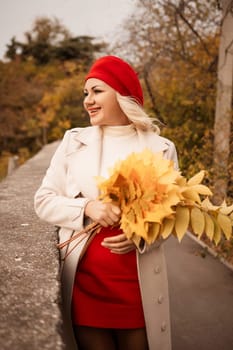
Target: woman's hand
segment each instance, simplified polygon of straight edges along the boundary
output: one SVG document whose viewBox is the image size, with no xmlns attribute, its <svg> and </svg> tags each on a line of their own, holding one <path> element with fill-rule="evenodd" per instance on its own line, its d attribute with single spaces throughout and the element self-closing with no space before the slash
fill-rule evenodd
<svg viewBox="0 0 233 350">
<path fill-rule="evenodd" d="M 104 203 L 101 201 L 97 200 L 93 200 L 89 202 L 88 202 L 85 208 L 85 215 L 89 217 L 95 222 L 99 223 L 100 225 L 104 227 L 111 226 L 117 223 L 120 219 L 121 212 L 120 208 L 116 206 L 111 203 Z"/>
<path fill-rule="evenodd" d="M 127 239 L 126 235 L 123 233 L 121 234 L 109 237 L 107 237 L 102 241 L 101 245 L 106 248 L 110 249 L 112 253 L 123 254 L 127 253 L 135 249 L 136 248 L 134 244 L 131 240 Z"/>
<path fill-rule="evenodd" d="M 121 212 L 120 208 L 116 206 L 111 203 L 104 203 L 98 200 L 93 200 L 88 202 L 85 208 L 85 215 L 91 218 L 95 222 L 99 223 L 103 227 L 111 226 L 115 224 L 120 221 Z M 111 250 L 111 252 L 119 254 L 124 254 L 129 252 L 135 249 L 135 245 L 131 240 L 127 239 L 126 235 L 123 233 L 118 235 L 107 237 L 101 242 L 102 246 Z"/>
</svg>

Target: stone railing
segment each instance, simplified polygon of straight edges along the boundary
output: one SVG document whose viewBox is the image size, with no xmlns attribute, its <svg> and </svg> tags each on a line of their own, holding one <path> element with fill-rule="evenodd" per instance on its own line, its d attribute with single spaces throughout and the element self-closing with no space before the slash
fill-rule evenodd
<svg viewBox="0 0 233 350">
<path fill-rule="evenodd" d="M 50 160 L 51 156 L 59 143 L 54 143 L 44 147 L 39 153 L 14 171 L 11 175 L 6 177 L 0 184 L 0 280 L 0 350 L 7 350 L 67 350 L 63 342 L 62 329 L 62 318 L 60 308 L 59 260 L 56 244 L 56 235 L 54 227 L 39 220 L 34 211 L 33 202 L 34 193 L 39 186 Z"/>
</svg>

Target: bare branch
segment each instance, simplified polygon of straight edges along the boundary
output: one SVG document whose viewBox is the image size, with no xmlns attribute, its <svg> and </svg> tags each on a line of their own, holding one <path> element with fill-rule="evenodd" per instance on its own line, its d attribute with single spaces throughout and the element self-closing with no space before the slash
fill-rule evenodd
<svg viewBox="0 0 233 350">
<path fill-rule="evenodd" d="M 209 52 L 208 48 L 202 38 L 199 34 L 195 29 L 184 15 L 183 11 L 181 11 L 179 7 L 175 6 L 174 4 L 170 4 L 175 10 L 179 15 L 180 17 L 183 21 L 193 33 L 199 40 L 203 47 L 206 53 L 210 56 L 211 56 L 210 52 Z"/>
</svg>

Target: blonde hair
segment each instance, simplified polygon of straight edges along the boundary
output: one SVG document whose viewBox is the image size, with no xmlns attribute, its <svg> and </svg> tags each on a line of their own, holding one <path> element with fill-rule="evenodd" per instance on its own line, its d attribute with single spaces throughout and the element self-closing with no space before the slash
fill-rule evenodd
<svg viewBox="0 0 233 350">
<path fill-rule="evenodd" d="M 154 123 L 159 121 L 158 120 L 149 116 L 134 98 L 126 96 L 123 96 L 116 92 L 117 100 L 120 106 L 120 107 L 129 120 L 130 121 L 135 125 L 135 127 L 144 131 L 148 131 L 150 130 L 156 132 L 158 135 L 160 132 L 159 126 Z"/>
</svg>

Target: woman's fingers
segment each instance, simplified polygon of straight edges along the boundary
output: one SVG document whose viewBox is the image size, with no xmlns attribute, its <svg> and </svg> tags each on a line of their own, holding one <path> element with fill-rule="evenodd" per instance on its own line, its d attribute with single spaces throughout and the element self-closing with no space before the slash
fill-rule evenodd
<svg viewBox="0 0 233 350">
<path fill-rule="evenodd" d="M 123 233 L 118 235 L 106 237 L 103 241 L 104 242 L 107 244 L 109 244 L 109 246 L 114 245 L 118 245 L 116 246 L 122 247 L 128 244 L 128 242 L 132 242 L 131 241 L 127 239 L 126 235 Z"/>
<path fill-rule="evenodd" d="M 101 244 L 105 247 L 109 249 L 114 253 L 123 254 L 131 251 L 135 249 L 135 246 L 133 242 L 126 237 L 124 233 L 115 236 L 107 237 L 103 240 Z"/>
<path fill-rule="evenodd" d="M 120 208 L 116 206 L 111 204 L 111 209 L 114 214 L 118 217 L 120 216 L 121 212 Z"/>
<path fill-rule="evenodd" d="M 113 225 L 119 221 L 121 212 L 119 207 L 116 206 L 110 203 L 104 203 L 100 201 L 97 200 L 93 201 L 95 200 L 88 202 L 85 209 L 85 214 L 90 217 L 93 221 L 95 221 L 99 223 L 104 227 Z"/>
<path fill-rule="evenodd" d="M 112 220 L 110 216 L 104 216 L 103 218 L 99 218 L 98 222 L 99 222 L 101 226 L 106 227 L 114 225 L 116 221 L 113 220 L 113 218 Z"/>
</svg>

